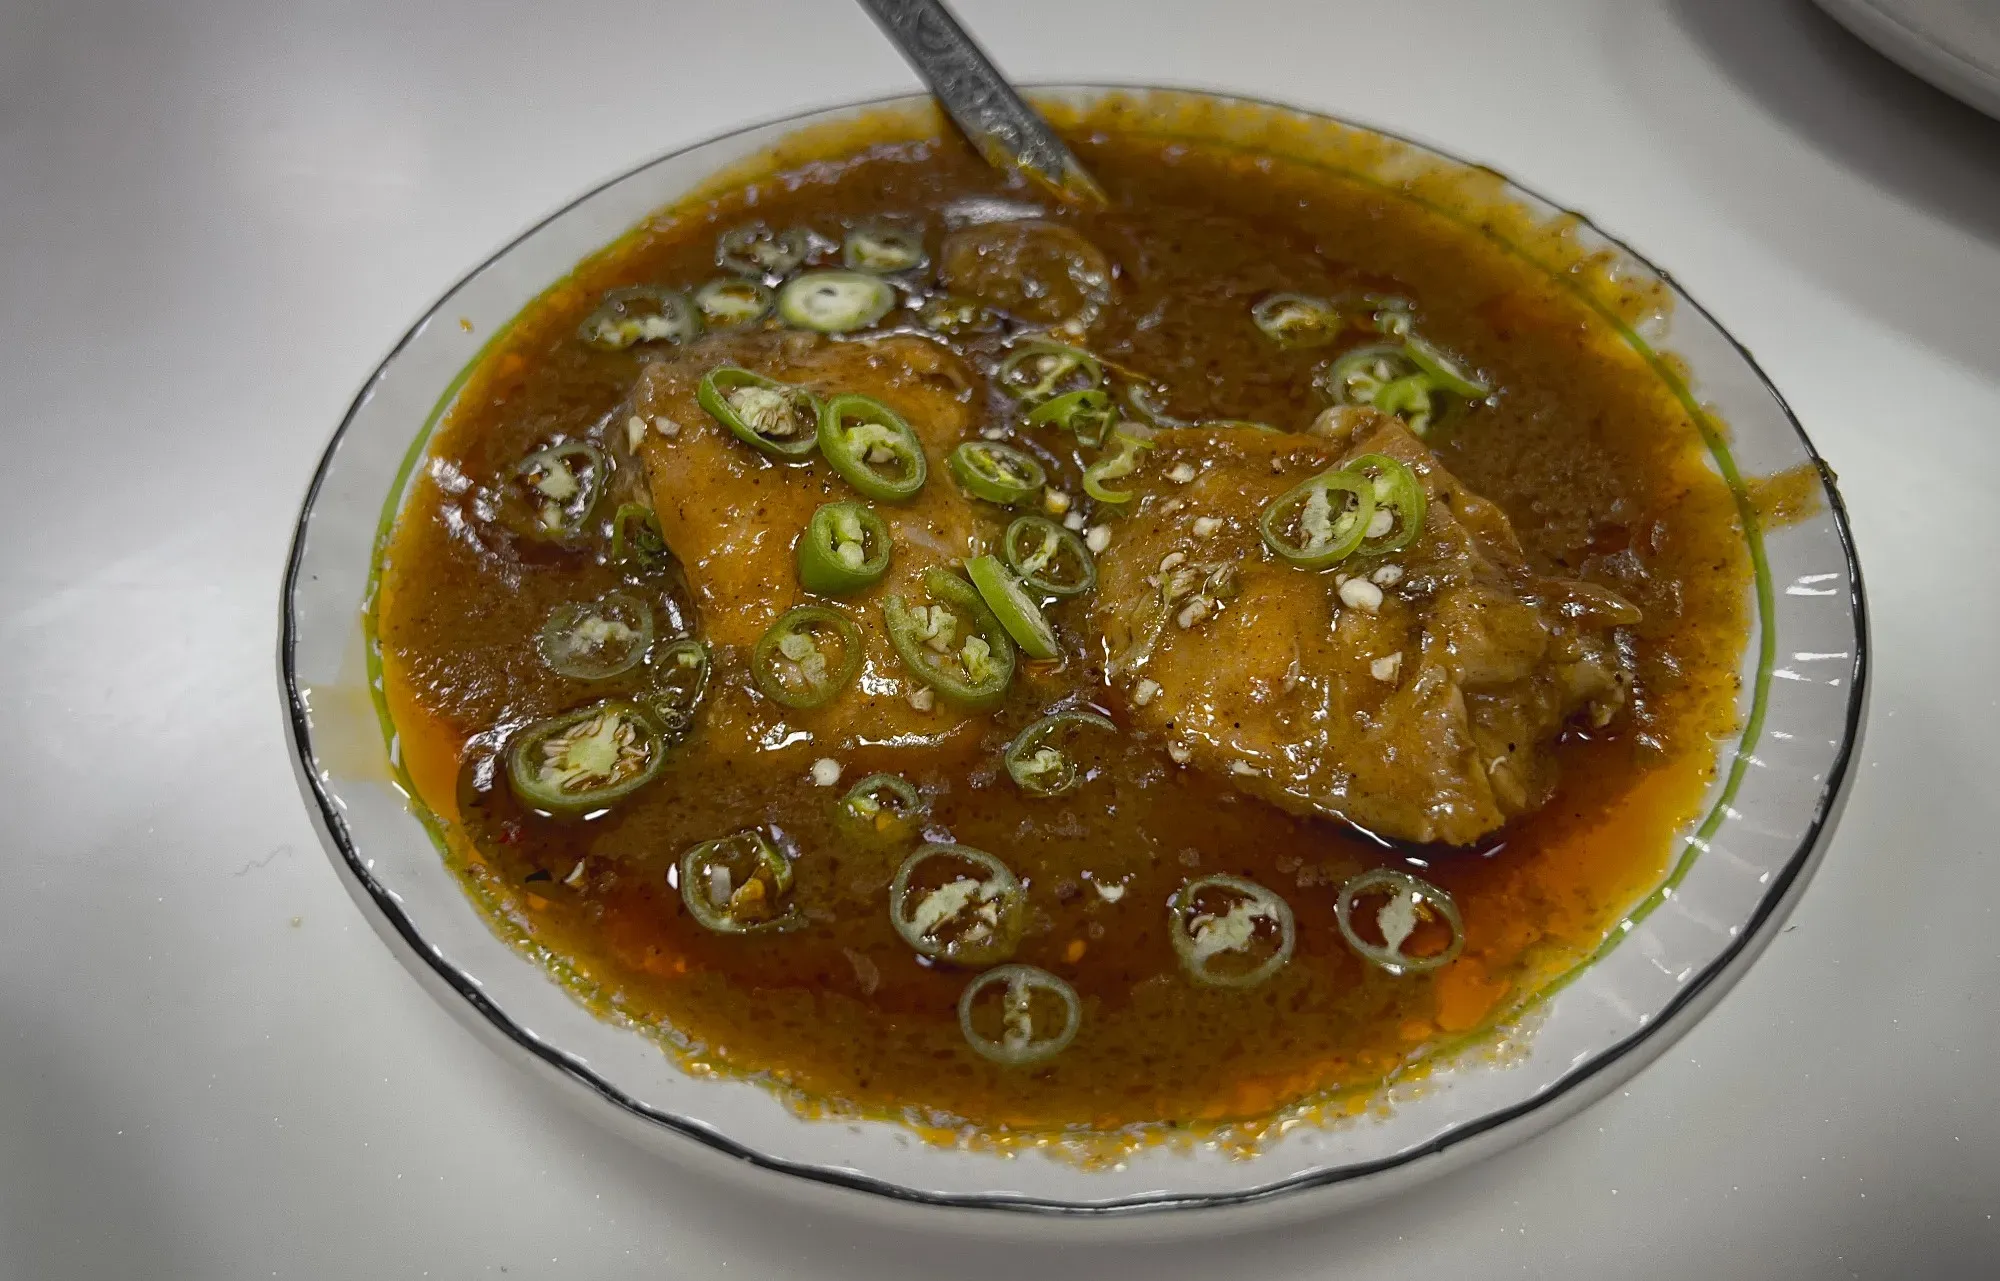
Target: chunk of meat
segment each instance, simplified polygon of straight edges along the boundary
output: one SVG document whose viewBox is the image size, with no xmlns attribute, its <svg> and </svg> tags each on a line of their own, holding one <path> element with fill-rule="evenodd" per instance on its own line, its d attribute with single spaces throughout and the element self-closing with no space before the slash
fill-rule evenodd
<svg viewBox="0 0 2000 1281">
<path fill-rule="evenodd" d="M 633 410 L 648 426 L 639 446 L 662 534 L 681 562 L 699 613 L 701 634 L 715 652 L 720 681 L 705 714 L 719 743 L 747 752 L 793 740 L 798 729 L 810 734 L 816 751 L 872 744 L 934 744 L 964 733 L 967 720 L 944 705 L 912 706 L 929 702 L 893 652 L 883 623 L 881 601 L 888 594 L 916 595 L 912 585 L 929 565 L 956 566 L 973 547 L 979 521 L 968 500 L 944 477 L 944 457 L 973 426 L 973 379 L 954 354 L 935 343 L 909 336 L 838 342 L 803 334 L 713 335 L 645 368 L 633 392 Z M 816 453 L 800 464 L 773 460 L 735 437 L 697 403 L 698 384 L 705 373 L 726 362 L 827 395 L 856 392 L 877 398 L 901 414 L 921 439 L 932 479 L 909 503 L 871 503 L 894 539 L 890 567 L 882 581 L 861 592 L 832 601 L 809 595 L 798 583 L 794 545 L 816 508 L 827 502 L 862 499 Z M 857 679 L 826 706 L 804 711 L 782 707 L 757 694 L 747 676 L 751 647 L 783 612 L 802 603 L 826 604 L 852 618 L 864 636 L 864 659 Z"/>
<path fill-rule="evenodd" d="M 1177 760 L 1233 775 L 1244 789 L 1294 811 L 1334 814 L 1388 839 L 1467 845 L 1544 801 L 1554 781 L 1549 745 L 1572 716 L 1603 724 L 1622 702 L 1629 678 L 1608 633 L 1638 612 L 1606 589 L 1532 573 L 1503 512 L 1465 489 L 1399 421 L 1369 411 L 1349 412 L 1304 435 L 1199 428 L 1162 431 L 1131 486 L 1141 496 L 1099 560 L 1099 589 L 1093 605 L 1111 676 L 1135 724 L 1165 735 Z M 1267 553 L 1256 523 L 1265 504 L 1309 476 L 1364 453 L 1384 453 L 1411 466 L 1429 499 L 1422 534 L 1402 551 L 1348 560 L 1327 573 L 1302 572 Z"/>
<path fill-rule="evenodd" d="M 978 300 L 1032 324 L 1061 327 L 1080 332 L 1093 323 L 1110 296 L 1112 266 L 1103 251 L 1073 229 L 1051 221 L 1030 219 L 974 225 L 947 236 L 940 257 L 940 277 L 949 290 Z"/>
</svg>

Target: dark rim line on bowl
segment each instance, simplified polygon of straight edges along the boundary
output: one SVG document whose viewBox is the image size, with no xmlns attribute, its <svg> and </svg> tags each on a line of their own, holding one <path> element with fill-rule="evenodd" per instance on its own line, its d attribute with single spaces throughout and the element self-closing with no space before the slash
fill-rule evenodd
<svg viewBox="0 0 2000 1281">
<path fill-rule="evenodd" d="M 312 758 L 310 715 L 297 680 L 295 599 L 313 508 L 332 462 L 353 420 L 397 356 L 436 319 L 461 288 L 520 244 L 583 203 L 635 174 L 687 151 L 778 125 L 800 123 L 830 111 L 862 111 L 925 101 L 921 95 L 899 94 L 794 112 L 738 128 L 655 156 L 590 188 L 528 227 L 465 273 L 408 329 L 376 367 L 346 411 L 313 474 L 294 533 L 283 583 L 279 654 L 295 766 L 348 870 L 397 933 L 445 983 L 518 1047 L 622 1110 L 759 1168 L 900 1201 L 942 1207 L 1085 1216 L 1246 1205 L 1408 1166 L 1551 1105 L 1661 1033 L 1756 940 L 1809 863 L 1846 784 L 1866 702 L 1868 624 L 1862 578 L 1844 503 L 1827 467 L 1784 398 L 1744 345 L 1654 262 L 1580 215 L 1584 226 L 1654 274 L 1724 337 L 1759 379 L 1819 473 L 1849 578 L 1855 640 L 1843 734 L 1801 840 L 1770 884 L 1750 919 L 1711 963 L 1685 983 L 1650 1023 L 1564 1074 L 1536 1096 L 1445 1131 L 1410 1149 L 1373 1161 L 1309 1171 L 1268 1184 L 1238 1191 L 1188 1195 L 1157 1193 L 1098 1202 L 1055 1201 L 1007 1194 L 950 1194 L 905 1187 L 851 1171 L 797 1162 L 759 1152 L 694 1119 L 663 1111 L 628 1096 L 581 1062 L 530 1033 L 490 1000 L 470 976 L 440 956 L 362 859 Z M 1179 93 L 1260 107 L 1375 134 L 1457 165 L 1491 170 L 1404 135 L 1282 102 L 1199 88 L 1105 82 L 1091 85 L 1034 85 L 1046 90 Z M 504 324 L 444 392 L 438 404 L 447 404 L 484 352 L 507 331 Z M 1564 207 L 1502 174 L 1510 188 L 1555 210 Z M 1579 965 L 1579 970 L 1602 958 L 1601 950 Z M 389 502 L 401 506 L 401 482 Z M 1706 417 L 1689 399 L 1698 424 Z M 1739 769 L 1746 744 L 1738 738 Z"/>
</svg>

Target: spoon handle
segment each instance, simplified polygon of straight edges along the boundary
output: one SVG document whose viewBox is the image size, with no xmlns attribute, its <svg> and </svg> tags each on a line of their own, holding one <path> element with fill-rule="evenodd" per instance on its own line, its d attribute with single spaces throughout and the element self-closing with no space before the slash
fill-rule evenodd
<svg viewBox="0 0 2000 1281">
<path fill-rule="evenodd" d="M 1025 102 L 939 0 L 859 0 L 929 86 L 956 124 L 989 163 L 1000 169 L 1020 172 L 1072 204 L 1099 205 L 1106 200 L 1101 188 L 1037 112 Z"/>
</svg>

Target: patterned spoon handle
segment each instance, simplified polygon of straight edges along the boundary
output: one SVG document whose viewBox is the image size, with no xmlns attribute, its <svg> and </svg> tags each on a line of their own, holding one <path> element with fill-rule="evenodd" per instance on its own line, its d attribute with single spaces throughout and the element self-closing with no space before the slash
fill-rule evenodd
<svg viewBox="0 0 2000 1281">
<path fill-rule="evenodd" d="M 1038 113 L 1025 102 L 939 0 L 859 0 L 929 86 L 953 120 L 989 163 L 1000 169 L 1020 172 L 1070 203 L 1094 206 L 1105 202 L 1104 192 Z"/>
</svg>

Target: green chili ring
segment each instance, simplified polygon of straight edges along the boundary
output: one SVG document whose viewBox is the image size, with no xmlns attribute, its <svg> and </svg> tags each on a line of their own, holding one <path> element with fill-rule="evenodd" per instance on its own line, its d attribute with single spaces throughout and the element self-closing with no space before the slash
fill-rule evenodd
<svg viewBox="0 0 2000 1281">
<path fill-rule="evenodd" d="M 1419 372 L 1386 382 L 1374 391 L 1369 403 L 1378 410 L 1401 418 L 1413 433 L 1421 437 L 1426 435 L 1439 411 L 1435 397 L 1437 389 L 1429 375 Z"/>
<path fill-rule="evenodd" d="M 1332 304 L 1321 298 L 1293 293 L 1276 293 L 1261 299 L 1251 310 L 1252 321 L 1265 336 L 1282 347 L 1298 348 L 1324 345 L 1338 336 L 1343 326 L 1342 318 Z"/>
<path fill-rule="evenodd" d="M 1110 395 L 1100 388 L 1087 388 L 1059 395 L 1036 406 L 1028 414 L 1026 420 L 1030 426 L 1039 426 L 1052 423 L 1071 432 L 1079 443 L 1092 447 L 1098 447 L 1116 420 Z"/>
<path fill-rule="evenodd" d="M 991 309 L 976 301 L 945 295 L 937 295 L 926 301 L 918 311 L 918 320 L 921 325 L 935 332 L 953 336 L 990 330 L 998 326 L 999 318 Z"/>
<path fill-rule="evenodd" d="M 900 864 L 889 889 L 890 923 L 909 946 L 923 956 L 956 965 L 983 966 L 1007 960 L 1018 947 L 1025 919 L 1025 890 L 1007 865 L 986 851 L 955 844 L 933 843 L 922 846 Z M 970 864 L 986 875 L 956 876 L 937 889 L 921 894 L 912 891 L 912 879 L 922 865 L 935 859 L 951 859 Z M 973 919 L 957 937 L 937 938 L 934 932 L 969 913 Z"/>
<path fill-rule="evenodd" d="M 655 636 L 653 612 L 645 602 L 616 589 L 592 602 L 566 602 L 553 608 L 537 638 L 537 648 L 546 665 L 558 674 L 578 680 L 599 681 L 617 677 L 642 663 Z"/>
<path fill-rule="evenodd" d="M 678 344 L 692 340 L 703 331 L 701 315 L 684 294 L 651 286 L 633 286 L 610 291 L 579 327 L 579 337 L 589 345 L 605 351 L 619 351 L 641 343 L 664 341 Z"/>
<path fill-rule="evenodd" d="M 1068 392 L 1100 387 L 1104 380 L 1103 366 L 1095 356 L 1076 347 L 1046 339 L 1028 339 L 1015 345 L 996 370 L 995 381 L 1008 395 L 1033 406 Z"/>
<path fill-rule="evenodd" d="M 1491 386 L 1467 374 L 1442 351 L 1414 335 L 1405 337 L 1404 350 L 1409 360 L 1441 390 L 1467 400 L 1480 400 L 1492 393 Z"/>
<path fill-rule="evenodd" d="M 1422 373 L 1401 344 L 1375 344 L 1356 348 L 1341 355 L 1324 368 L 1316 378 L 1316 383 L 1334 404 L 1373 405 L 1380 388 L 1398 379 Z"/>
<path fill-rule="evenodd" d="M 813 234 L 802 227 L 774 233 L 757 224 L 731 229 L 719 238 L 716 256 L 718 265 L 745 276 L 758 277 L 765 275 L 783 276 L 801 264 L 812 254 Z"/>
<path fill-rule="evenodd" d="M 1321 570 L 1349 557 L 1362 545 L 1375 510 L 1373 484 L 1365 477 L 1336 469 L 1312 477 L 1265 505 L 1257 523 L 1264 542 L 1275 555 L 1300 569 Z M 1351 496 L 1352 503 L 1335 514 L 1329 496 L 1336 491 Z M 1285 527 L 1295 522 L 1306 536 L 1294 540 Z"/>
<path fill-rule="evenodd" d="M 1007 632 L 986 606 L 976 587 L 940 568 L 932 567 L 925 572 L 924 586 L 943 605 L 911 609 L 900 595 L 889 595 L 883 602 L 883 614 L 893 647 L 916 678 L 950 700 L 970 710 L 986 710 L 1000 704 L 1011 682 L 1016 662 L 1014 646 Z M 959 650 L 958 666 L 966 673 L 962 676 L 942 665 L 951 658 L 948 639 L 942 652 L 932 648 L 939 608 L 955 621 L 959 610 L 969 617 L 983 651 L 973 649 L 974 637 L 968 636 Z"/>
<path fill-rule="evenodd" d="M 961 1030 L 972 1050 L 1002 1066 L 1027 1066 L 1054 1058 L 1071 1044 L 1082 1024 L 1082 1002 L 1070 984 L 1043 969 L 1021 964 L 1009 964 L 992 969 L 974 978 L 961 995 L 958 1008 Z M 973 1024 L 978 997 L 997 984 L 1005 986 L 1001 1038 L 985 1037 Z M 1053 998 L 1062 1008 L 1062 1022 L 1054 1035 L 1037 1038 L 1032 1011 L 1033 997 L 1038 990 Z"/>
<path fill-rule="evenodd" d="M 836 818 L 855 834 L 888 839 L 898 839 L 907 834 L 926 814 L 928 808 L 917 788 L 905 779 L 895 774 L 879 773 L 860 779 L 843 797 L 837 806 Z"/>
<path fill-rule="evenodd" d="M 739 439 L 770 456 L 787 461 L 799 461 L 812 452 L 818 443 L 817 425 L 821 407 L 816 397 L 807 389 L 775 380 L 738 366 L 724 365 L 709 370 L 699 382 L 696 400 L 707 413 Z"/>
<path fill-rule="evenodd" d="M 653 508 L 640 503 L 621 504 L 613 516 L 610 558 L 614 564 L 632 563 L 643 571 L 657 571 L 672 563 L 673 555 L 665 540 Z"/>
<path fill-rule="evenodd" d="M 1366 960 L 1395 975 L 1431 972 L 1448 964 L 1462 953 L 1466 936 L 1462 917 L 1449 893 L 1414 876 L 1395 869 L 1381 868 L 1359 874 L 1343 884 L 1336 901 L 1337 925 L 1349 945 Z M 1444 922 L 1451 934 L 1446 948 L 1431 956 L 1413 957 L 1401 950 L 1411 931 L 1427 917 Z M 1387 892 L 1391 899 L 1375 916 L 1386 942 L 1379 946 L 1359 937 L 1353 923 L 1356 902 L 1363 894 Z"/>
<path fill-rule="evenodd" d="M 1010 524 L 1001 541 L 1001 552 L 1009 567 L 1027 588 L 1053 597 L 1072 597 L 1089 591 L 1097 582 L 1094 560 L 1081 536 L 1054 521 L 1038 515 L 1023 515 Z M 1052 574 L 1066 552 L 1077 568 L 1070 574 Z"/>
<path fill-rule="evenodd" d="M 843 242 L 843 265 L 851 270 L 877 274 L 891 274 L 920 269 L 929 262 L 921 231 L 875 222 L 858 226 L 849 231 Z"/>
<path fill-rule="evenodd" d="M 1386 455 L 1371 453 L 1354 458 L 1344 464 L 1342 470 L 1362 476 L 1371 484 L 1375 513 L 1389 512 L 1394 520 L 1387 533 L 1365 539 L 1356 550 L 1360 555 L 1378 555 L 1399 550 L 1413 542 L 1422 532 L 1428 503 L 1421 483 L 1407 464 Z M 1377 522 L 1371 513 L 1371 525 Z"/>
<path fill-rule="evenodd" d="M 1023 652 L 1033 658 L 1046 661 L 1056 658 L 1060 653 L 1057 637 L 1042 611 L 1021 584 L 996 556 L 988 554 L 965 561 L 967 576 L 1007 633 Z"/>
<path fill-rule="evenodd" d="M 1140 383 L 1135 382 L 1128 385 L 1126 392 L 1126 401 L 1146 423 L 1159 428 L 1180 428 L 1194 425 L 1193 420 L 1182 419 L 1168 414 L 1153 401 L 1151 389 Z"/>
<path fill-rule="evenodd" d="M 672 740 L 682 737 L 690 730 L 706 694 L 712 669 L 712 660 L 707 646 L 694 638 L 681 638 L 654 647 L 645 660 L 646 680 L 642 701 L 653 714 L 665 735 Z"/>
<path fill-rule="evenodd" d="M 1129 433 L 1121 428 L 1113 431 L 1113 438 L 1118 450 L 1109 457 L 1097 459 L 1083 471 L 1083 486 L 1087 494 L 1096 501 L 1111 504 L 1121 504 L 1131 501 L 1131 492 L 1110 489 L 1105 482 L 1127 477 L 1137 470 L 1139 457 L 1145 451 L 1155 447 L 1152 440 Z"/>
<path fill-rule="evenodd" d="M 881 501 L 902 502 L 917 496 L 928 479 L 928 464 L 920 440 L 904 419 L 888 406 L 868 396 L 848 394 L 831 397 L 820 410 L 817 438 L 823 456 L 838 475 L 864 496 Z M 889 467 L 887 475 L 877 467 Z"/>
<path fill-rule="evenodd" d="M 507 776 L 512 793 L 526 806 L 556 815 L 573 816 L 607 808 L 654 780 L 665 762 L 666 745 L 659 728 L 640 706 L 621 700 L 609 700 L 531 724 L 516 734 L 507 751 Z"/>
<path fill-rule="evenodd" d="M 1066 741 L 1079 731 L 1094 730 L 1116 733 L 1117 726 L 1105 716 L 1092 712 L 1069 710 L 1042 717 L 1022 730 L 1003 752 L 1003 763 L 1009 776 L 1023 792 L 1044 798 L 1066 795 L 1086 782 L 1086 775 L 1064 748 Z"/>
<path fill-rule="evenodd" d="M 789 892 L 794 879 L 790 862 L 760 830 L 753 828 L 695 845 L 683 854 L 679 867 L 679 888 L 685 907 L 701 926 L 717 933 L 743 935 L 787 931 L 805 924 L 795 905 L 787 903 L 781 914 L 759 918 L 744 919 L 753 910 L 780 900 Z M 747 860 L 751 866 L 739 885 L 736 881 L 736 869 L 729 864 Z"/>
<path fill-rule="evenodd" d="M 1016 506 L 1033 498 L 1046 484 L 1046 472 L 1038 461 L 1023 451 L 990 441 L 969 441 L 957 445 L 948 457 L 950 467 L 962 487 L 975 497 L 1006 506 Z"/>
<path fill-rule="evenodd" d="M 829 334 L 840 334 L 869 327 L 880 321 L 896 303 L 895 288 L 875 275 L 852 271 L 811 271 L 792 278 L 779 289 L 776 298 L 777 316 L 791 326 Z"/>
<path fill-rule="evenodd" d="M 1400 338 L 1408 336 L 1413 324 L 1414 303 L 1401 295 L 1363 294 L 1362 301 L 1371 308 L 1370 323 L 1379 333 Z"/>
<path fill-rule="evenodd" d="M 608 486 L 612 463 L 602 449 L 587 440 L 568 440 L 534 451 L 515 466 L 515 477 L 534 509 L 525 533 L 533 538 L 568 543 L 582 537 Z"/>
<path fill-rule="evenodd" d="M 882 518 L 860 502 L 844 501 L 821 505 L 814 513 L 795 546 L 800 583 L 808 590 L 823 595 L 843 595 L 863 589 L 880 580 L 889 567 L 893 541 Z"/>
<path fill-rule="evenodd" d="M 770 699 L 790 709 L 811 710 L 829 702 L 853 680 L 862 662 L 862 638 L 858 626 L 845 616 L 824 606 L 796 606 L 780 617 L 754 645 L 751 657 L 752 676 L 759 689 Z M 843 650 L 836 664 L 829 662 L 811 633 L 830 633 Z"/>
<path fill-rule="evenodd" d="M 709 281 L 698 287 L 693 294 L 695 304 L 708 324 L 724 327 L 748 324 L 760 320 L 772 311 L 775 296 L 772 290 L 759 280 L 737 277 L 721 277 Z"/>
<path fill-rule="evenodd" d="M 1177 957 L 1192 979 L 1207 986 L 1241 988 L 1259 985 L 1277 973 L 1290 959 L 1295 949 L 1297 929 L 1294 913 L 1285 899 L 1267 888 L 1247 879 L 1224 875 L 1210 875 L 1188 883 L 1173 895 L 1168 905 L 1170 939 Z M 1269 956 L 1250 969 L 1235 973 L 1217 973 L 1210 964 L 1221 953 L 1242 950 L 1238 943 L 1223 936 L 1226 921 L 1236 918 L 1239 907 L 1221 916 L 1200 913 L 1197 902 L 1204 890 L 1223 889 L 1239 896 L 1239 904 L 1251 906 L 1246 914 L 1253 932 L 1259 919 L 1271 922 L 1278 936 Z M 1218 945 L 1211 947 L 1204 941 L 1212 934 L 1218 936 Z M 1214 923 L 1197 933 L 1195 925 L 1204 920 Z M 1246 933 L 1240 944 L 1249 944 L 1255 935 Z"/>
</svg>

